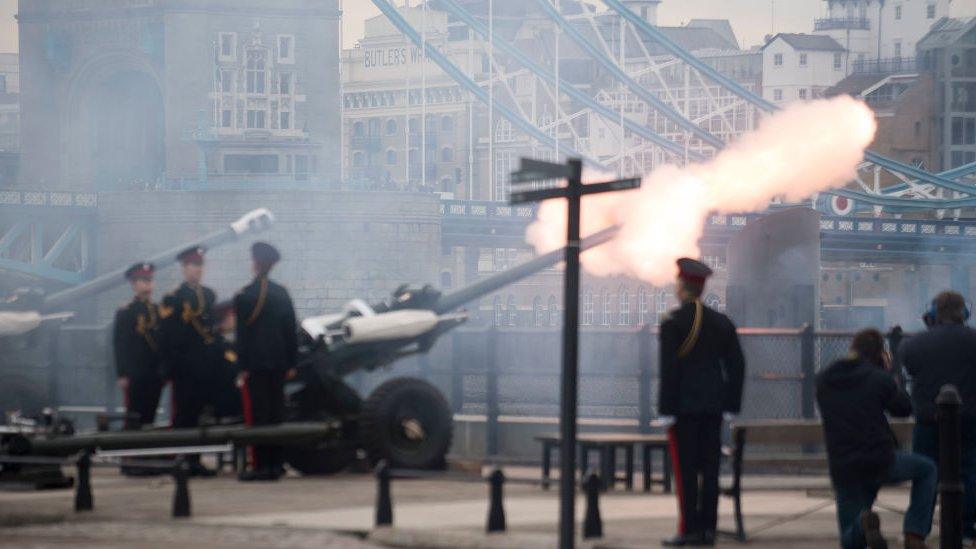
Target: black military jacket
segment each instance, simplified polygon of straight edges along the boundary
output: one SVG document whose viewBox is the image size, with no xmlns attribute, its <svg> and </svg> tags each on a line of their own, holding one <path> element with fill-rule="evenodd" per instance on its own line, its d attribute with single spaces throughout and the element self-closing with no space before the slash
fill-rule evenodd
<svg viewBox="0 0 976 549">
<path fill-rule="evenodd" d="M 160 360 L 159 335 L 159 317 L 157 305 L 150 301 L 134 300 L 117 310 L 114 321 L 113 342 L 117 376 L 144 379 L 159 375 Z"/>
<path fill-rule="evenodd" d="M 193 286 L 185 282 L 173 292 L 165 296 L 160 308 L 163 356 L 170 377 L 210 375 L 220 350 L 214 345 L 218 338 L 214 328 L 215 318 L 212 310 L 217 296 L 211 289 L 201 285 Z"/>
<path fill-rule="evenodd" d="M 677 309 L 662 323 L 660 333 L 660 353 L 659 414 L 664 415 L 711 415 L 726 412 L 738 413 L 741 404 L 745 363 L 735 327 L 728 317 L 714 310 L 694 302 L 687 302 Z"/>
<path fill-rule="evenodd" d="M 241 290 L 234 298 L 234 306 L 236 317 L 236 344 L 238 355 L 238 367 L 245 371 L 270 370 L 286 370 L 296 366 L 298 342 L 295 311 L 287 290 L 282 286 L 271 281 L 266 276 L 259 276 L 252 283 Z"/>
</svg>

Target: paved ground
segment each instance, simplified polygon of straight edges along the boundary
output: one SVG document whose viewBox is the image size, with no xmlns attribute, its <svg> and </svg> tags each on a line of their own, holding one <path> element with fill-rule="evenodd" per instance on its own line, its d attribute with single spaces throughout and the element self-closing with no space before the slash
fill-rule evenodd
<svg viewBox="0 0 976 549">
<path fill-rule="evenodd" d="M 0 527 L 14 521 L 47 523 L 0 528 L 0 546 L 37 547 L 154 547 L 166 542 L 189 548 L 258 547 L 324 547 L 355 548 L 389 545 L 425 547 L 554 547 L 557 510 L 556 490 L 546 492 L 532 485 L 506 484 L 505 506 L 509 535 L 487 537 L 482 534 L 487 514 L 487 488 L 485 484 L 427 480 L 398 480 L 393 483 L 395 529 L 373 532 L 375 484 L 370 475 L 348 474 L 327 478 L 289 477 L 278 483 L 239 483 L 230 476 L 190 481 L 193 518 L 176 520 L 169 518 L 173 487 L 169 478 L 129 479 L 109 470 L 97 469 L 93 481 L 95 511 L 79 515 L 72 512 L 73 492 L 64 490 L 44 492 L 0 492 Z M 795 549 L 835 547 L 834 506 L 801 490 L 782 490 L 786 483 L 796 485 L 797 479 L 749 477 L 745 502 L 747 529 L 755 532 L 752 547 L 788 547 Z M 590 547 L 654 547 L 674 529 L 676 510 L 674 498 L 656 491 L 653 495 L 619 490 L 600 498 L 606 538 Z M 908 501 L 906 490 L 885 490 L 880 502 L 893 509 L 903 509 Z M 882 511 L 882 522 L 890 541 L 897 541 L 901 518 L 896 512 Z M 507 469 L 510 477 L 532 478 L 538 473 L 533 468 Z M 723 500 L 720 526 L 731 529 L 731 506 Z M 775 524 L 815 506 L 821 509 L 802 519 Z M 825 478 L 802 478 L 809 487 L 826 486 Z M 582 500 L 577 507 L 582 518 Z"/>
</svg>

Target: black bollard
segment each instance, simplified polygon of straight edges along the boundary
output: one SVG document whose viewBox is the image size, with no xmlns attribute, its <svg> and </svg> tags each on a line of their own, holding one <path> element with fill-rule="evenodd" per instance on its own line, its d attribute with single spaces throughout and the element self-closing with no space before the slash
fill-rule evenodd
<svg viewBox="0 0 976 549">
<path fill-rule="evenodd" d="M 598 475 L 591 472 L 587 477 L 584 484 L 584 489 L 586 496 L 586 509 L 583 527 L 583 539 L 598 538 L 603 537 L 603 527 L 599 507 L 599 495 L 601 487 L 601 482 Z"/>
<path fill-rule="evenodd" d="M 939 440 L 939 471 L 940 521 L 940 548 L 945 549 L 955 549 L 962 546 L 962 503 L 963 485 L 961 479 L 961 438 L 959 413 L 961 401 L 957 388 L 948 384 L 942 387 L 936 399 Z"/>
<path fill-rule="evenodd" d="M 504 532 L 506 528 L 505 514 L 503 504 L 503 486 L 505 479 L 503 472 L 496 468 L 489 477 L 490 493 L 490 499 L 489 510 L 486 528 L 487 533 L 500 532 Z"/>
<path fill-rule="evenodd" d="M 188 485 L 189 467 L 184 458 L 180 456 L 177 460 L 173 470 L 175 485 L 172 512 L 172 518 L 183 518 L 191 516 L 191 510 L 190 497 Z"/>
<path fill-rule="evenodd" d="M 91 472 L 91 450 L 85 450 L 76 462 L 78 476 L 78 480 L 75 497 L 75 510 L 76 512 L 93 510 L 93 499 L 90 476 Z"/>
<path fill-rule="evenodd" d="M 392 526 L 393 522 L 393 515 L 390 485 L 390 470 L 385 460 L 381 460 L 377 466 L 376 472 L 377 482 L 377 495 L 375 524 L 377 527 L 384 526 Z"/>
</svg>

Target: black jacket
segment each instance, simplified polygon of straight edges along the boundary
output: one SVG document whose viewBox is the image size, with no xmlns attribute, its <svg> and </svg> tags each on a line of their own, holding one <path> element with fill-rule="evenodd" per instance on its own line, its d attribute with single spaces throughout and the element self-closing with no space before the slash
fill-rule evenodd
<svg viewBox="0 0 976 549">
<path fill-rule="evenodd" d="M 941 324 L 911 337 L 899 346 L 899 357 L 910 377 L 912 398 L 917 421 L 922 422 L 935 422 L 935 399 L 944 384 L 956 385 L 962 399 L 961 413 L 964 417 L 976 419 L 976 330 L 960 324 Z"/>
<path fill-rule="evenodd" d="M 664 415 L 693 415 L 720 414 L 724 412 L 738 413 L 741 407 L 745 362 L 735 327 L 728 317 L 705 306 L 701 306 L 702 314 L 699 335 L 693 347 L 688 343 L 685 355 L 679 357 L 679 350 L 686 342 L 692 330 L 696 314 L 695 302 L 688 302 L 674 312 L 662 323 L 660 333 L 660 353 L 659 414 Z"/>
<path fill-rule="evenodd" d="M 165 296 L 160 308 L 161 324 L 161 347 L 168 376 L 175 380 L 210 380 L 215 374 L 219 356 L 222 351 L 219 347 L 219 336 L 214 328 L 215 318 L 212 310 L 217 296 L 211 289 L 203 286 L 192 286 L 184 282 L 173 292 Z"/>
<path fill-rule="evenodd" d="M 834 478 L 857 477 L 878 474 L 888 469 L 893 460 L 897 442 L 888 422 L 885 412 L 897 417 L 908 417 L 912 411 L 911 402 L 906 392 L 899 387 L 892 374 L 875 365 L 853 359 L 844 359 L 835 362 L 818 375 L 816 381 L 816 397 L 822 420 L 831 474 Z"/>
<path fill-rule="evenodd" d="M 292 302 L 286 289 L 263 276 L 255 279 L 252 283 L 241 290 L 234 298 L 234 305 L 236 317 L 236 344 L 238 355 L 238 367 L 245 371 L 261 370 L 265 371 L 290 369 L 297 364 L 298 338 L 295 313 Z"/>
<path fill-rule="evenodd" d="M 159 344 L 159 319 L 157 305 L 149 301 L 133 300 L 116 311 L 113 330 L 113 345 L 117 377 L 149 379 L 159 376 L 160 361 Z"/>
</svg>

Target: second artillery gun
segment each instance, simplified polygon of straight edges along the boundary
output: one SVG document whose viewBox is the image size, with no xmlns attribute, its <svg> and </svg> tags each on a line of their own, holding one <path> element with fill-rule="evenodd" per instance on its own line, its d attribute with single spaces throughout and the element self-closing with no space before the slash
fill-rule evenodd
<svg viewBox="0 0 976 549">
<path fill-rule="evenodd" d="M 413 377 L 394 377 L 381 384 L 364 399 L 344 379 L 351 374 L 390 365 L 402 358 L 429 351 L 440 336 L 468 320 L 462 306 L 560 262 L 565 250 L 558 249 L 449 293 L 443 293 L 430 286 L 398 288 L 386 302 L 372 304 L 354 299 L 339 312 L 303 319 L 300 328 L 300 358 L 297 378 L 287 385 L 286 424 L 262 429 L 261 441 L 285 445 L 285 461 L 302 474 L 332 474 L 348 466 L 362 449 L 373 463 L 381 459 L 398 468 L 435 468 L 443 466 L 453 435 L 453 416 L 445 398 L 434 385 Z M 66 455 L 83 450 L 160 447 L 231 442 L 239 444 L 253 443 L 249 428 L 206 428 L 171 430 L 164 435 L 150 431 L 61 436 L 57 433 L 9 438 L 6 445 L 0 445 L 0 453 Z M 582 251 L 602 244 L 615 237 L 616 228 L 609 228 L 581 241 Z M 305 434 L 293 437 L 295 429 Z"/>
</svg>

